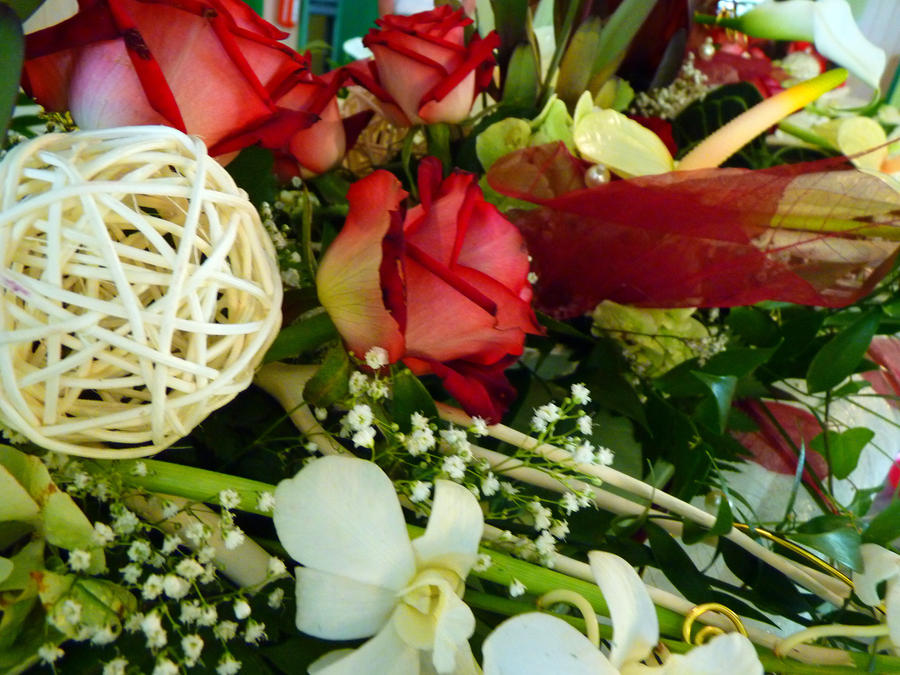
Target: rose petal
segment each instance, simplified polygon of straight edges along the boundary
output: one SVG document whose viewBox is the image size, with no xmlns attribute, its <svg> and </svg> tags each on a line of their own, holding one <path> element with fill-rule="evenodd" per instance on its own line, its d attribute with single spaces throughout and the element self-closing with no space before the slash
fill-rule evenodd
<svg viewBox="0 0 900 675">
<path fill-rule="evenodd" d="M 337 576 L 327 571 L 298 567 L 296 571 L 297 582 L 296 587 L 297 607 L 296 624 L 298 629 L 316 637 L 334 640 L 347 640 L 371 636 L 380 630 L 388 620 L 397 603 L 396 592 L 382 587 L 365 584 L 346 577 Z"/>
<path fill-rule="evenodd" d="M 381 673 L 395 675 L 418 675 L 420 671 L 419 664 L 419 655 L 417 651 L 405 645 L 393 629 L 393 625 L 389 622 L 381 632 L 357 649 L 336 658 L 329 653 L 309 666 L 309 673 L 317 675 L 358 675 L 362 673 Z"/>
<path fill-rule="evenodd" d="M 475 559 L 484 526 L 483 515 L 477 500 L 470 491 L 462 486 L 447 480 L 438 480 L 435 484 L 435 495 L 432 509 L 424 534 L 413 541 L 412 545 L 417 558 L 419 568 L 430 567 L 439 567 L 452 569 L 462 580 L 466 577 Z"/>
<path fill-rule="evenodd" d="M 659 640 L 658 622 L 654 606 L 643 583 L 630 564 L 619 556 L 607 552 L 593 551 L 588 554 L 593 576 L 606 601 L 613 626 L 613 637 L 610 661 L 616 668 L 627 662 L 641 661 L 648 655 Z"/>
<path fill-rule="evenodd" d="M 397 179 L 387 171 L 377 171 L 353 184 L 348 191 L 350 210 L 344 226 L 323 257 L 317 273 L 317 287 L 320 300 L 348 345 L 357 355 L 362 356 L 374 345 L 388 350 L 390 362 L 396 361 L 403 352 L 404 341 L 396 321 L 384 306 L 380 281 L 381 249 L 382 241 L 391 226 L 391 212 L 396 211 L 406 195 Z"/>
<path fill-rule="evenodd" d="M 399 590 L 407 584 L 415 571 L 414 555 L 408 537 L 404 518 L 391 481 L 378 466 L 366 461 L 348 457 L 329 456 L 312 461 L 293 478 L 279 482 L 275 495 L 274 523 L 281 542 L 294 559 L 306 566 L 386 589 Z"/>
<path fill-rule="evenodd" d="M 565 673 L 569 675 L 614 675 L 618 672 L 592 643 L 573 627 L 559 619 L 546 614 L 528 613 L 504 621 L 488 636 L 483 645 L 484 665 L 484 675 L 544 675 L 548 673 Z"/>
<path fill-rule="evenodd" d="M 729 633 L 724 635 L 719 635 L 703 645 L 696 647 L 686 654 L 672 654 L 659 671 L 661 675 L 718 675 L 727 669 L 728 675 L 763 675 L 763 667 L 751 642 L 740 633 Z"/>
</svg>

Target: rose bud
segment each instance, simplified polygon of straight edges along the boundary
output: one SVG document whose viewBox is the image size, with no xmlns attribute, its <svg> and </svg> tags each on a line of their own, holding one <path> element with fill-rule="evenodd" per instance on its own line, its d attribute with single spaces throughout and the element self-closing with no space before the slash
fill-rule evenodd
<svg viewBox="0 0 900 675">
<path fill-rule="evenodd" d="M 363 42 L 373 53 L 378 85 L 392 97 L 406 117 L 405 124 L 458 123 L 468 116 L 476 95 L 490 84 L 494 64 L 493 50 L 499 45 L 499 38 L 494 31 L 482 38 L 475 34 L 467 46 L 465 42 L 465 27 L 471 23 L 462 10 L 453 10 L 446 4 L 433 10 L 408 16 L 388 15 L 378 20 Z"/>
</svg>

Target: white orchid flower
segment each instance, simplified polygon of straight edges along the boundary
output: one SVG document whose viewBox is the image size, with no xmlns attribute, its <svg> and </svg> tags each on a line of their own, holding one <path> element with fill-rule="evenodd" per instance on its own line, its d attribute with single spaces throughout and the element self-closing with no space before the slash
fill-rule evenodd
<svg viewBox="0 0 900 675">
<path fill-rule="evenodd" d="M 452 673 L 461 675 L 478 672 L 468 641 L 476 626 L 473 613 L 461 599 L 465 578 L 476 559 L 477 549 L 483 530 L 483 517 L 478 502 L 468 490 L 450 481 L 436 481 L 434 504 L 424 535 L 410 542 L 403 514 L 391 481 L 376 464 L 356 458 L 331 456 L 312 461 L 293 478 L 280 482 L 275 493 L 274 524 L 284 548 L 304 566 L 296 568 L 297 628 L 306 633 L 323 639 L 346 640 L 375 636 L 357 649 L 332 652 L 313 664 L 309 671 L 326 675 Z"/>
<path fill-rule="evenodd" d="M 886 581 L 886 593 L 885 597 L 886 617 L 890 638 L 894 645 L 900 645 L 900 582 L 900 555 L 879 545 L 869 543 L 861 545 L 860 550 L 863 563 L 863 572 L 853 574 L 854 591 L 862 602 L 872 607 L 880 603 L 877 588 L 880 583 Z"/>
<path fill-rule="evenodd" d="M 817 51 L 826 58 L 845 68 L 874 89 L 878 89 L 886 64 L 886 54 L 882 49 L 873 44 L 863 35 L 855 21 L 847 0 L 789 0 L 782 2 L 770 1 L 757 6 L 738 17 L 721 23 L 755 37 L 782 40 L 800 40 L 814 43 Z"/>
<path fill-rule="evenodd" d="M 648 657 L 659 638 L 658 623 L 654 607 L 644 584 L 628 562 L 613 554 L 592 551 L 589 555 L 592 572 L 608 606 L 613 627 L 613 639 L 609 657 L 605 656 L 583 635 L 561 619 L 545 614 L 531 613 L 518 616 L 504 622 L 488 636 L 483 645 L 485 675 L 539 675 L 551 672 L 564 672 L 570 675 L 633 675 L 645 673 L 651 675 L 700 675 L 721 673 L 726 666 L 730 675 L 762 675 L 763 668 L 750 641 L 738 633 L 721 635 L 683 655 L 673 655 L 661 666 L 647 666 L 640 662 Z"/>
</svg>

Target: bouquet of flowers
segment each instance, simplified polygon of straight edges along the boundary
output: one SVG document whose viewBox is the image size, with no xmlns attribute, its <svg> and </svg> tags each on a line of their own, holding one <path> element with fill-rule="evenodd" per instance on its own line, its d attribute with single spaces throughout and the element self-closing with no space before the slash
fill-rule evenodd
<svg viewBox="0 0 900 675">
<path fill-rule="evenodd" d="M 798 673 L 900 672 L 900 473 L 893 461 L 900 453 L 900 290 L 896 263 L 900 228 L 900 96 L 885 53 L 860 31 L 847 0 L 789 0 L 754 4 L 676 0 L 490 0 L 380 18 L 362 41 L 372 56 L 319 73 L 241 0 L 82 0 L 65 15 L 29 0 L 0 4 L 0 122 L 6 131 L 0 178 L 0 673 L 181 673 Z"/>
</svg>

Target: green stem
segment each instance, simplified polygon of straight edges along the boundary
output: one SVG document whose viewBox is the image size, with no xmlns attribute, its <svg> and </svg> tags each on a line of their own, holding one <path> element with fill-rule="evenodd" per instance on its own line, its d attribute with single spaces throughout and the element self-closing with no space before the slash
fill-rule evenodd
<svg viewBox="0 0 900 675">
<path fill-rule="evenodd" d="M 777 125 L 779 129 L 805 142 L 830 151 L 835 149 L 826 139 L 810 130 L 788 122 L 782 121 Z"/>
<path fill-rule="evenodd" d="M 155 460 L 96 461 L 84 461 L 85 470 L 102 475 L 115 470 L 126 485 L 150 491 L 176 495 L 194 501 L 216 502 L 216 496 L 224 489 L 234 489 L 241 497 L 240 510 L 263 515 L 272 515 L 257 508 L 260 494 L 274 491 L 274 485 L 258 481 L 193 467 Z M 598 587 L 594 584 L 482 547 L 480 552 L 490 557 L 492 563 L 486 570 L 470 572 L 471 576 L 507 587 L 516 580 L 524 584 L 528 593 L 538 596 L 554 590 L 567 589 L 584 596 L 598 614 L 609 616 L 608 608 Z M 781 660 L 765 649 L 759 648 L 761 660 L 767 672 L 796 673 L 801 675 L 819 673 L 900 672 L 900 657 L 867 654 L 856 652 L 845 652 L 856 667 L 845 667 L 803 664 L 792 660 Z M 663 635 L 680 635 L 684 617 L 674 611 L 656 607 L 660 630 Z M 495 598 L 487 609 L 506 615 L 502 609 L 508 606 L 504 598 Z M 688 648 L 682 641 L 665 641 L 672 651 L 684 651 Z M 424 528 L 407 525 L 411 537 L 422 536 Z M 142 462 L 146 470 L 146 475 L 135 475 L 134 470 Z M 468 591 L 466 597 L 480 598 L 495 597 Z"/>
</svg>

